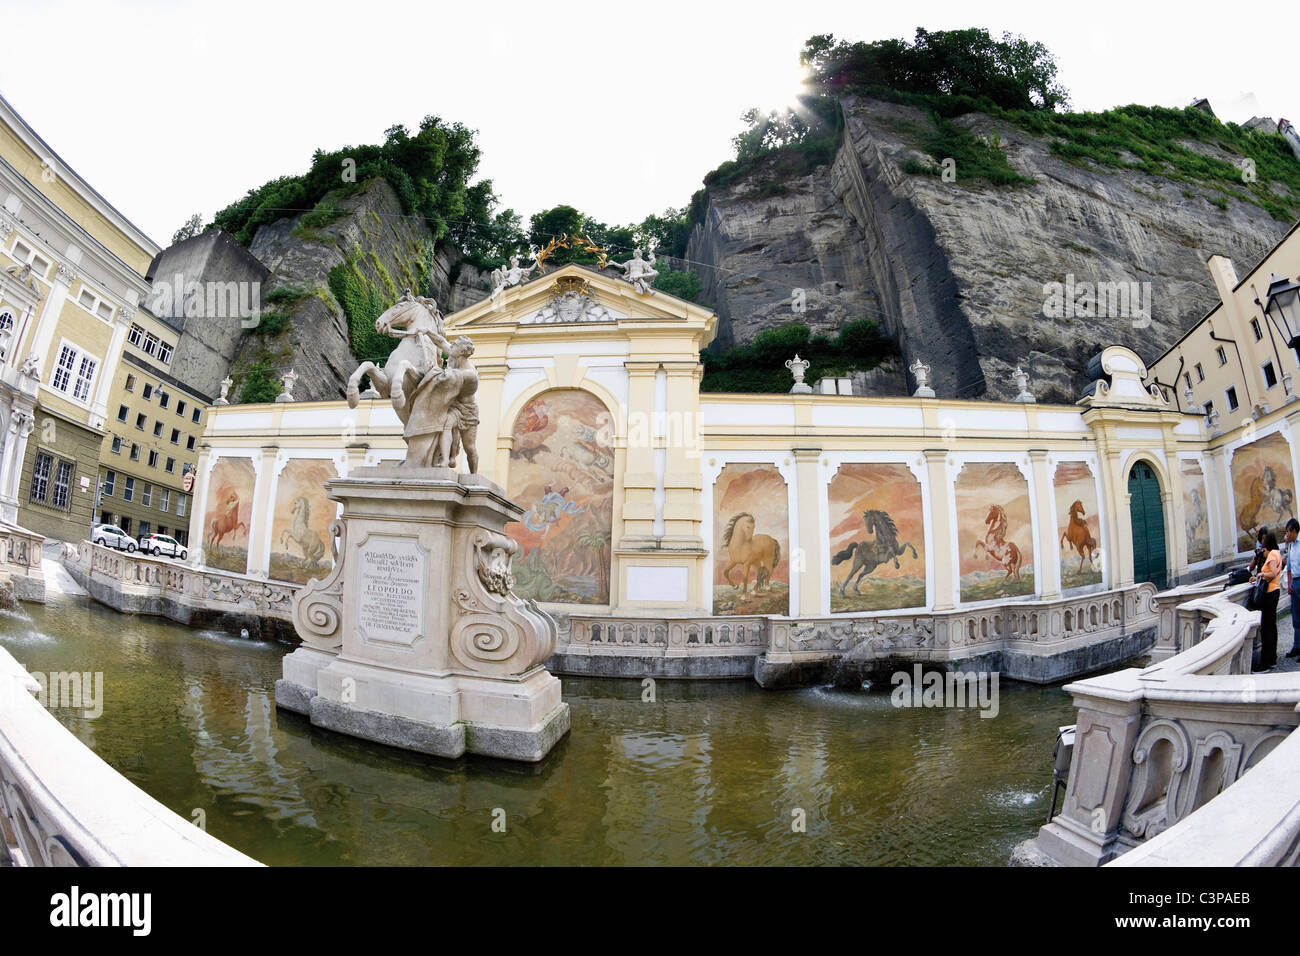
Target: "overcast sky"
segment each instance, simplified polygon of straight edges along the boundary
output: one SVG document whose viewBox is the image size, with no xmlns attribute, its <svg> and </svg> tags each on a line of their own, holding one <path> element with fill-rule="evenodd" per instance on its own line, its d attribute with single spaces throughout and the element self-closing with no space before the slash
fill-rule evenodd
<svg viewBox="0 0 1300 956">
<path fill-rule="evenodd" d="M 565 202 L 609 223 L 624 223 L 687 202 L 706 172 L 729 157 L 740 114 L 751 105 L 778 106 L 795 92 L 801 44 L 815 32 L 866 40 L 912 36 L 915 30 L 984 26 L 996 35 L 1008 30 L 1045 43 L 1054 53 L 1075 109 L 1099 110 L 1129 103 L 1181 106 L 1207 96 L 1220 117 L 1241 122 L 1258 113 L 1300 121 L 1294 6 L 1254 2 L 1238 5 L 1006 2 L 798 2 L 486 3 L 353 0 L 292 5 L 273 2 L 11 2 L 4 5 L 0 91 L 65 161 L 162 246 L 193 211 L 209 222 L 214 212 L 272 177 L 305 171 L 313 150 L 380 140 L 394 122 L 414 128 L 428 112 L 476 129 L 483 156 L 479 175 L 492 179 L 503 203 L 525 215 Z"/>
</svg>

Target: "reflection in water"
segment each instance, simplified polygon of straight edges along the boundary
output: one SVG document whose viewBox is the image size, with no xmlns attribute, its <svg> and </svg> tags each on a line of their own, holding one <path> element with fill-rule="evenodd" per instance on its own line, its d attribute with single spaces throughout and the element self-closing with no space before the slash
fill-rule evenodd
<svg viewBox="0 0 1300 956">
<path fill-rule="evenodd" d="M 540 767 L 476 758 L 448 761 L 397 751 L 312 728 L 304 718 L 274 709 L 273 688 L 286 647 L 252 642 L 217 631 L 197 631 L 157 619 L 119 615 L 82 597 L 54 593 L 50 605 L 26 605 L 27 615 L 0 615 L 0 643 L 30 670 L 104 672 L 104 714 L 90 721 L 78 711 L 56 710 L 59 719 L 119 771 L 189 821 L 201 808 L 210 833 L 268 864 L 530 865 L 770 864 L 1004 864 L 1014 843 L 1035 834 L 1047 809 L 1052 741 L 1057 726 L 1074 720 L 1069 697 L 1059 690 L 1002 682 L 999 717 L 983 720 L 975 709 L 894 709 L 887 691 L 851 692 L 824 688 L 767 693 L 749 682 L 659 682 L 657 703 L 642 702 L 640 682 L 563 678 L 565 697 L 572 709 L 572 732 Z M 806 833 L 791 829 L 796 807 L 806 814 Z M 506 812 L 506 832 L 492 832 L 493 813 Z"/>
</svg>

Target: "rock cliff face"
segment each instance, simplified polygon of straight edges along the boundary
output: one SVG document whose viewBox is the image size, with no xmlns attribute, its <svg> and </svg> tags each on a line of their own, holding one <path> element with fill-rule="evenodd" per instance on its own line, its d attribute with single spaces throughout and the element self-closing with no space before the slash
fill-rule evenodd
<svg viewBox="0 0 1300 956">
<path fill-rule="evenodd" d="M 277 334 L 260 329 L 246 336 L 232 370 L 236 378 L 258 362 L 278 375 L 292 368 L 298 376 L 292 396 L 300 402 L 344 398 L 346 381 L 359 363 L 350 343 L 348 315 L 331 290 L 330 270 L 342 265 L 358 283 L 368 285 L 385 304 L 391 304 L 408 287 L 418 294 L 432 294 L 446 315 L 488 296 L 487 281 L 474 267 L 447 250 L 433 251 L 433 237 L 421 219 L 403 215 L 396 193 L 385 181 L 376 180 L 355 196 L 338 203 L 344 215 L 333 223 L 316 227 L 304 225 L 302 215 L 260 227 L 250 245 L 250 252 L 271 271 L 262 293 L 274 301 L 276 289 L 294 288 L 307 294 L 264 307 L 287 314 L 289 320 Z"/>
<path fill-rule="evenodd" d="M 935 162 L 912 145 L 930 120 L 913 107 L 866 99 L 844 99 L 845 133 L 834 162 L 796 180 L 773 185 L 761 166 L 744 180 L 711 193 L 703 222 L 695 228 L 687 253 L 720 317 L 719 345 L 744 344 L 764 328 L 797 319 L 828 332 L 855 318 L 875 318 L 898 341 L 907 365 L 917 358 L 932 366 L 932 383 L 940 397 L 1011 399 L 1017 393 L 1008 373 L 1022 365 L 1039 401 L 1075 401 L 1086 384 L 1086 361 L 1107 344 L 1124 344 L 1153 361 L 1218 300 L 1205 261 L 1215 252 L 1252 266 L 1288 228 L 1258 207 L 1232 199 L 1220 210 L 1205 189 L 1131 170 L 1083 168 L 1053 156 L 1048 141 L 980 113 L 954 121 L 981 136 L 995 137 L 1015 171 L 1034 179 L 1034 185 L 1012 189 L 964 179 L 958 168 L 955 181 L 903 171 L 905 161 Z M 1149 322 L 1141 316 L 1139 302 L 1108 301 L 1110 315 L 1044 315 L 1053 282 L 1076 288 L 1091 283 L 1137 283 L 1138 300 L 1149 291 Z M 805 289 L 806 312 L 799 314 L 791 306 L 793 289 Z"/>
</svg>

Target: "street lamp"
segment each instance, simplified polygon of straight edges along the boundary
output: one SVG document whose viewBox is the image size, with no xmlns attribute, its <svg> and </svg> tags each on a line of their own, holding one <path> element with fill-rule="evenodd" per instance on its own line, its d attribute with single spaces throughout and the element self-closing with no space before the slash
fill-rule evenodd
<svg viewBox="0 0 1300 956">
<path fill-rule="evenodd" d="M 1273 274 L 1270 280 L 1264 305 L 1264 313 L 1287 332 L 1288 338 L 1287 346 L 1295 350 L 1300 359 L 1300 285 L 1290 279 Z"/>
</svg>

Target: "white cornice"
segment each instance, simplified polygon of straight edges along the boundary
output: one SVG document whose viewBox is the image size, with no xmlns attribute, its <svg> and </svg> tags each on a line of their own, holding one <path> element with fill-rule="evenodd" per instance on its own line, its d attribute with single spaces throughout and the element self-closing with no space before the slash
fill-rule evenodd
<svg viewBox="0 0 1300 956">
<path fill-rule="evenodd" d="M 0 158 L 0 191 L 8 190 L 17 194 L 22 201 L 22 208 L 16 217 L 11 217 L 26 241 L 40 246 L 42 252 L 56 263 L 66 263 L 66 246 L 76 246 L 83 254 L 82 261 L 73 268 L 84 276 L 88 262 L 94 264 L 103 275 L 117 278 L 126 288 L 135 290 L 141 300 L 148 295 L 151 288 L 144 276 L 122 260 L 71 218 L 22 176 L 6 161 Z M 41 221 L 40 225 L 57 234 L 65 242 L 65 248 L 59 249 L 37 231 L 31 220 L 38 217 Z"/>
<path fill-rule="evenodd" d="M 111 224 L 153 258 L 162 248 L 110 204 L 107 200 L 80 177 L 22 118 L 5 98 L 0 94 L 0 117 L 14 132 L 26 147 L 36 156 L 41 159 L 88 204 L 107 219 Z"/>
</svg>

